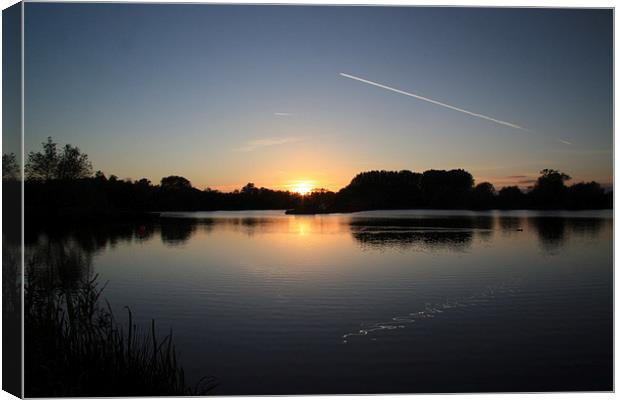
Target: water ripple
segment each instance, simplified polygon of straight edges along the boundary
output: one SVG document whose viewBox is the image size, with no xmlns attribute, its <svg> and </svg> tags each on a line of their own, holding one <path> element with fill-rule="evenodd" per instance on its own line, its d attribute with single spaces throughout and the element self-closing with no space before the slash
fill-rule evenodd
<svg viewBox="0 0 620 400">
<path fill-rule="evenodd" d="M 517 292 L 521 279 L 516 278 L 506 282 L 488 286 L 480 292 L 467 296 L 453 299 L 449 299 L 442 303 L 426 303 L 424 310 L 412 312 L 404 316 L 396 316 L 387 321 L 373 323 L 362 329 L 342 335 L 343 344 L 347 344 L 350 337 L 361 336 L 368 336 L 375 332 L 388 330 L 403 329 L 427 319 L 434 318 L 440 314 L 453 310 L 479 306 L 485 304 L 499 296 L 512 296 Z M 376 338 L 371 339 L 376 341 Z"/>
</svg>

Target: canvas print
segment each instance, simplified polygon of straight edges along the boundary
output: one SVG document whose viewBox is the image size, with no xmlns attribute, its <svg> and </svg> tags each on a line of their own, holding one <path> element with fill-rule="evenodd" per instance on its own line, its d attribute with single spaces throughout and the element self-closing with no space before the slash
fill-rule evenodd
<svg viewBox="0 0 620 400">
<path fill-rule="evenodd" d="M 507 8 L 25 2 L 3 11 L 3 389 L 24 397 L 71 397 L 613 391 L 613 9 Z"/>
</svg>

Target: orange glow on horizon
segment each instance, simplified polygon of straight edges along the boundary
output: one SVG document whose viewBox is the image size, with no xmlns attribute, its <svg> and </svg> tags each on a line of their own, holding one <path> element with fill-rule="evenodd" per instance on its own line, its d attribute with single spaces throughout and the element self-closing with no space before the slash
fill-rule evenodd
<svg viewBox="0 0 620 400">
<path fill-rule="evenodd" d="M 314 182 L 310 181 L 297 181 L 287 186 L 289 190 L 295 193 L 297 193 L 301 195 L 306 195 L 310 193 L 315 187 Z"/>
</svg>

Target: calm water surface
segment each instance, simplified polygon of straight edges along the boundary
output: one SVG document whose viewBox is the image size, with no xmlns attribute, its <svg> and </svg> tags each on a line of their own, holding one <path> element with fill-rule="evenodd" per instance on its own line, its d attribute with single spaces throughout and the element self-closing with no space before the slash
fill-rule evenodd
<svg viewBox="0 0 620 400">
<path fill-rule="evenodd" d="M 613 212 L 491 212 L 395 211 L 313 216 L 287 216 L 281 211 L 169 213 L 153 224 L 115 224 L 33 232 L 27 238 L 29 255 L 46 255 L 54 245 L 79 255 L 83 265 L 74 277 L 97 273 L 107 285 L 104 293 L 120 320 L 128 305 L 140 324 L 147 326 L 154 317 L 163 335 L 172 328 L 179 357 L 190 383 L 208 375 L 220 379 L 214 394 L 246 394 L 588 390 L 612 390 Z"/>
</svg>

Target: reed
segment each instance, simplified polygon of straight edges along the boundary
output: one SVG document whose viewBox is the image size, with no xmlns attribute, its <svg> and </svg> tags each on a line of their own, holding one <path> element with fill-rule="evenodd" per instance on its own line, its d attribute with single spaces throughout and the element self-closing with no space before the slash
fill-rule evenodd
<svg viewBox="0 0 620 400">
<path fill-rule="evenodd" d="M 99 286 L 97 276 L 67 287 L 60 284 L 50 284 L 49 279 L 37 278 L 37 273 L 29 273 L 25 291 L 25 388 L 27 397 L 88 396 L 120 396 L 205 395 L 217 384 L 214 378 L 204 378 L 196 385 L 191 387 L 186 383 L 183 368 L 178 365 L 172 331 L 163 338 L 158 337 L 154 319 L 145 331 L 135 324 L 131 310 L 127 308 L 127 328 L 116 321 L 109 304 L 101 299 L 105 285 Z"/>
</svg>

